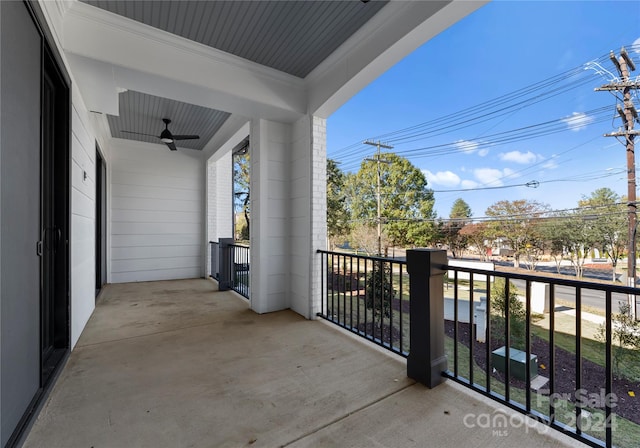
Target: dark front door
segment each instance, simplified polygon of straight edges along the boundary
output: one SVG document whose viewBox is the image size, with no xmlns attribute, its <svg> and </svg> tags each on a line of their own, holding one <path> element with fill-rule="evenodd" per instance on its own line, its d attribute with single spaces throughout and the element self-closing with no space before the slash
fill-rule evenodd
<svg viewBox="0 0 640 448">
<path fill-rule="evenodd" d="M 106 178 L 107 174 L 106 165 L 100 153 L 99 149 L 96 144 L 96 274 L 96 297 L 106 281 L 106 253 L 107 249 L 106 244 Z"/>
<path fill-rule="evenodd" d="M 41 381 L 44 386 L 69 346 L 68 261 L 68 152 L 67 148 L 68 124 L 68 90 L 49 52 L 45 48 L 43 64 L 42 97 L 42 114 L 41 179 L 41 238 L 39 244 L 41 259 L 41 359 L 42 366 Z"/>
</svg>

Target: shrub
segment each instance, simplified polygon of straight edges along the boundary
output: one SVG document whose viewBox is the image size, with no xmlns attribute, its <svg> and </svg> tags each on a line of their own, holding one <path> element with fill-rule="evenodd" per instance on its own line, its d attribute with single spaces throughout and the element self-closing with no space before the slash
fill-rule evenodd
<svg viewBox="0 0 640 448">
<path fill-rule="evenodd" d="M 625 376 L 622 368 L 625 363 L 635 361 L 637 354 L 632 350 L 640 350 L 640 321 L 635 320 L 632 309 L 629 303 L 621 301 L 619 303 L 619 314 L 612 314 L 612 351 L 614 372 L 619 376 Z M 606 343 L 606 327 L 601 323 L 595 336 L 598 341 Z"/>
<path fill-rule="evenodd" d="M 373 309 L 377 316 L 381 314 L 385 317 L 390 317 L 391 311 L 391 302 L 396 293 L 391 281 L 391 269 L 388 263 L 381 261 L 374 261 L 371 271 L 367 273 L 365 282 L 366 286 L 365 302 L 367 309 Z"/>
<path fill-rule="evenodd" d="M 505 336 L 505 330 L 507 303 L 509 308 L 510 346 L 517 349 L 525 350 L 525 335 L 526 311 L 522 303 L 518 298 L 519 290 L 513 283 L 509 282 L 509 290 L 507 295 L 506 279 L 496 277 L 490 294 L 491 310 L 491 339 L 502 344 L 506 343 Z"/>
</svg>

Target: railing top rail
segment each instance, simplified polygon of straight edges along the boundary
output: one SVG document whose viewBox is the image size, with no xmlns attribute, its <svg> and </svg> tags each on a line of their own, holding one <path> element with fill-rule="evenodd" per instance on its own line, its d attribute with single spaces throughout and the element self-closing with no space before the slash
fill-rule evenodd
<svg viewBox="0 0 640 448">
<path fill-rule="evenodd" d="M 640 288 L 635 288 L 627 286 L 617 285 L 579 280 L 566 279 L 546 276 L 542 275 L 524 274 L 505 271 L 501 271 L 485 270 L 468 267 L 455 266 L 450 265 L 433 266 L 444 271 L 450 270 L 471 273 L 480 275 L 495 276 L 514 279 L 544 283 L 552 283 L 558 285 L 573 287 L 584 289 L 590 289 L 604 291 L 609 291 L 617 293 L 640 295 Z"/>
<path fill-rule="evenodd" d="M 383 257 L 362 255 L 349 253 L 345 252 L 327 251 L 327 250 L 318 249 L 317 253 L 350 257 L 369 260 L 386 262 L 400 264 L 406 264 L 406 260 L 399 259 L 395 258 L 389 258 Z"/>
<path fill-rule="evenodd" d="M 244 248 L 249 249 L 250 247 L 250 246 L 239 244 L 233 243 L 228 245 L 229 247 L 233 247 Z"/>
</svg>

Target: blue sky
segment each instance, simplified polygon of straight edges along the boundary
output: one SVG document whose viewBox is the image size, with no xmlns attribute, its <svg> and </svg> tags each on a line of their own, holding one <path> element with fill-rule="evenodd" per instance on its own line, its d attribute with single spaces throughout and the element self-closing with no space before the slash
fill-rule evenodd
<svg viewBox="0 0 640 448">
<path fill-rule="evenodd" d="M 574 208 L 580 198 L 601 187 L 609 187 L 619 194 L 626 195 L 626 158 L 624 146 L 615 139 L 601 136 L 622 125 L 615 112 L 616 98 L 608 92 L 594 92 L 594 88 L 607 83 L 616 70 L 606 56 L 611 49 L 617 54 L 622 44 L 628 48 L 635 43 L 640 51 L 640 1 L 495 1 L 483 7 L 426 43 L 355 96 L 327 120 L 327 156 L 339 161 L 344 170 L 356 171 L 362 159 L 371 155 L 374 147 L 355 143 L 372 138 L 388 142 L 424 172 L 435 194 L 437 215 L 447 217 L 454 200 L 461 197 L 471 206 L 474 217 L 484 216 L 487 207 L 499 200 L 531 199 L 546 203 L 555 209 Z M 507 106 L 519 93 L 529 103 L 473 121 L 473 111 L 455 113 L 513 92 L 500 103 Z M 514 138 L 526 131 L 510 132 L 515 129 L 550 121 L 558 132 L 530 139 Z M 386 134 L 450 115 L 437 126 L 423 127 L 420 135 L 400 140 L 398 135 Z M 640 53 L 629 50 L 638 68 L 631 76 L 640 76 Z M 539 188 L 517 187 L 486 189 L 527 183 L 536 180 Z M 551 82 L 527 93 L 524 88 L 551 78 Z M 585 64 L 598 59 L 600 66 L 585 70 Z M 475 115 L 500 109 L 496 104 L 492 110 L 485 105 Z M 454 189 L 473 189 L 460 192 L 447 191 Z M 640 99 L 634 102 L 640 110 Z"/>
</svg>

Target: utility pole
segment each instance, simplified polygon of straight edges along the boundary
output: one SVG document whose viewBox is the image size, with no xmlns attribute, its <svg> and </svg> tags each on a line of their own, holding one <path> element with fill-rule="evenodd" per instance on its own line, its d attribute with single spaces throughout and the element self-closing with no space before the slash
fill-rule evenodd
<svg viewBox="0 0 640 448">
<path fill-rule="evenodd" d="M 618 59 L 611 50 L 610 57 L 620 76 L 620 81 L 612 80 L 612 82 L 595 89 L 597 91 L 610 91 L 623 92 L 623 107 L 618 103 L 615 108 L 622 119 L 624 127 L 615 132 L 604 134 L 608 137 L 625 137 L 624 145 L 626 149 L 627 163 L 628 195 L 628 286 L 635 287 L 636 283 L 636 229 L 637 223 L 635 154 L 634 145 L 634 139 L 638 132 L 634 127 L 634 121 L 638 120 L 638 115 L 632 100 L 631 91 L 640 88 L 640 81 L 630 79 L 629 72 L 635 70 L 635 64 L 623 46 Z M 630 296 L 629 301 L 636 319 L 638 319 L 637 302 L 635 296 Z"/>
<path fill-rule="evenodd" d="M 362 143 L 377 147 L 376 158 L 374 159 L 366 159 L 364 160 L 372 161 L 377 163 L 377 224 L 378 256 L 382 256 L 382 252 L 381 250 L 382 246 L 381 242 L 382 230 L 381 205 L 381 175 L 380 164 L 385 163 L 389 164 L 391 162 L 381 159 L 380 148 L 393 149 L 393 146 L 383 144 L 379 141 L 375 142 L 367 140 Z"/>
</svg>

